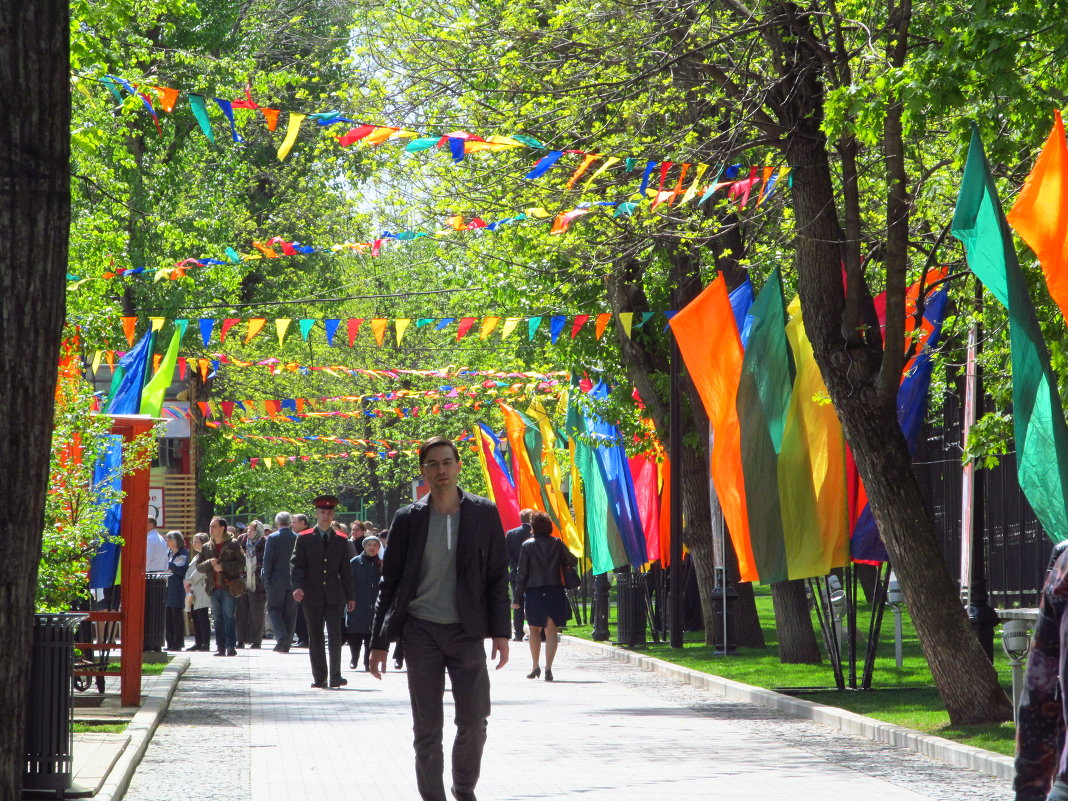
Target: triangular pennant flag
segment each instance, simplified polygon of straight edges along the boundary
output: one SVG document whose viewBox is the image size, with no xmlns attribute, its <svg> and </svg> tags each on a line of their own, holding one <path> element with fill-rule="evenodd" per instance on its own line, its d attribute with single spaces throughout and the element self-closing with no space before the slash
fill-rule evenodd
<svg viewBox="0 0 1068 801">
<path fill-rule="evenodd" d="M 479 340 L 484 340 L 489 336 L 499 323 L 501 318 L 491 316 L 483 319 L 479 335 Z"/>
<path fill-rule="evenodd" d="M 223 414 L 224 418 L 228 420 L 230 419 L 234 411 L 235 403 L 231 401 L 221 401 L 220 404 Z"/>
<path fill-rule="evenodd" d="M 434 330 L 442 330 L 450 324 L 456 319 L 452 317 L 440 319 L 436 325 Z"/>
<path fill-rule="evenodd" d="M 249 465 L 250 469 L 256 468 L 260 461 L 260 457 L 252 457 L 249 461 Z"/>
<path fill-rule="evenodd" d="M 103 355 L 103 352 L 99 350 L 95 350 L 93 358 L 91 368 L 94 374 L 96 373 L 101 363 Z"/>
<path fill-rule="evenodd" d="M 618 314 L 619 319 L 625 333 L 628 338 L 631 338 L 632 323 L 634 314 L 631 312 L 623 312 Z"/>
<path fill-rule="evenodd" d="M 251 318 L 248 322 L 247 332 L 244 340 L 244 344 L 248 344 L 255 336 L 257 336 L 264 327 L 266 323 L 266 319 L 262 318 Z"/>
<path fill-rule="evenodd" d="M 528 318 L 528 341 L 532 341 L 537 330 L 541 323 L 543 318 L 539 316 Z"/>
<path fill-rule="evenodd" d="M 416 321 L 416 327 L 421 328 L 430 323 L 434 321 L 437 318 L 418 318 Z"/>
<path fill-rule="evenodd" d="M 584 325 L 589 319 L 591 315 L 584 314 L 576 315 L 573 326 L 571 331 L 570 338 L 574 339 Z"/>
<path fill-rule="evenodd" d="M 286 461 L 286 458 L 282 456 L 276 456 L 275 459 L 279 466 L 284 466 Z"/>
<path fill-rule="evenodd" d="M 132 347 L 134 339 L 137 317 L 122 317 L 121 319 L 124 333 L 129 345 Z"/>
<path fill-rule="evenodd" d="M 640 321 L 632 327 L 636 329 L 640 328 L 646 324 L 655 314 L 655 312 L 642 312 Z"/>
<path fill-rule="evenodd" d="M 112 349 L 105 352 L 105 359 L 108 363 L 110 370 L 114 373 L 115 367 L 115 353 Z"/>
<path fill-rule="evenodd" d="M 411 318 L 400 318 L 395 320 L 395 332 L 397 345 L 400 346 L 405 333 L 411 322 Z"/>
<path fill-rule="evenodd" d="M 173 112 L 176 103 L 179 96 L 178 90 L 167 87 L 150 87 L 155 90 L 160 100 L 160 104 L 164 111 L 168 113 Z"/>
<path fill-rule="evenodd" d="M 508 317 L 505 322 L 501 332 L 501 338 L 503 339 L 509 336 L 514 331 L 518 324 L 523 318 L 521 317 Z"/>
<path fill-rule="evenodd" d="M 458 341 L 466 335 L 477 319 L 473 317 L 464 317 L 459 321 L 456 339 Z"/>
<path fill-rule="evenodd" d="M 226 337 L 230 329 L 241 320 L 237 318 L 225 318 L 223 322 L 220 334 L 220 343 L 225 342 Z"/>
<path fill-rule="evenodd" d="M 263 457 L 263 462 L 264 466 L 268 469 L 273 469 L 274 465 L 274 461 L 272 457 Z"/>
<path fill-rule="evenodd" d="M 298 321 L 298 326 L 304 341 L 308 341 L 310 331 L 316 321 L 315 319 L 303 318 Z"/>
<path fill-rule="evenodd" d="M 152 372 L 153 376 L 158 372 L 163 356 L 162 354 L 153 354 L 153 363 Z"/>
<path fill-rule="evenodd" d="M 375 339 L 379 347 L 381 347 L 383 343 L 387 325 L 389 320 L 385 318 L 375 318 L 370 320 L 370 322 Z"/>
<path fill-rule="evenodd" d="M 211 361 L 207 359 L 198 359 L 197 361 L 199 372 L 204 382 L 208 381 L 208 376 L 211 365 Z"/>
<path fill-rule="evenodd" d="M 179 376 L 179 381 L 184 381 L 185 379 L 188 367 L 188 359 L 178 359 L 177 363 Z"/>
<path fill-rule="evenodd" d="M 699 163 L 695 177 L 686 191 L 680 201 L 680 205 L 687 203 L 695 197 L 698 190 L 699 184 L 704 174 L 708 170 L 709 164 Z"/>
<path fill-rule="evenodd" d="M 259 109 L 265 118 L 268 130 L 272 132 L 276 130 L 279 115 L 280 111 L 276 109 L 264 108 Z"/>
<path fill-rule="evenodd" d="M 215 102 L 228 120 L 230 127 L 233 141 L 238 143 L 245 142 L 237 131 L 231 101 L 224 100 L 219 98 L 213 98 Z"/>
<path fill-rule="evenodd" d="M 286 333 L 292 321 L 292 318 L 279 318 L 275 320 L 275 323 L 278 340 L 280 346 L 284 345 L 284 341 Z"/>
<path fill-rule="evenodd" d="M 557 340 L 563 329 L 566 322 L 566 316 L 553 316 L 550 320 L 550 338 L 552 344 L 556 344 Z"/>
<path fill-rule="evenodd" d="M 570 190 L 581 176 L 585 173 L 591 164 L 596 160 L 602 157 L 598 154 L 586 154 L 583 161 L 570 178 L 565 185 L 565 189 Z"/>
<path fill-rule="evenodd" d="M 289 115 L 287 131 L 285 138 L 277 153 L 277 157 L 279 161 L 284 161 L 290 152 L 296 141 L 300 126 L 302 122 L 307 116 L 306 114 L 291 113 L 290 111 Z"/>
<path fill-rule="evenodd" d="M 198 369 L 198 363 L 196 357 L 186 357 L 184 360 L 189 370 L 196 372 Z"/>
<path fill-rule="evenodd" d="M 335 318 L 329 318 L 323 320 L 328 345 L 332 347 L 334 346 L 334 340 L 336 333 L 341 321 Z"/>
<path fill-rule="evenodd" d="M 199 318 L 199 328 L 203 344 L 206 348 L 208 346 L 212 335 L 215 322 L 215 318 Z"/>
<path fill-rule="evenodd" d="M 356 338 L 361 324 L 362 324 L 363 320 L 362 318 L 349 318 L 347 322 L 348 343 L 349 347 L 353 347 Z"/>
<path fill-rule="evenodd" d="M 162 317 L 149 317 L 150 322 L 152 331 L 158 333 L 162 328 L 166 318 Z"/>
<path fill-rule="evenodd" d="M 609 157 L 593 174 L 587 181 L 582 190 L 584 191 L 588 190 L 593 182 L 603 173 L 608 169 L 622 160 L 617 157 Z"/>
<path fill-rule="evenodd" d="M 195 117 L 202 131 L 211 143 L 215 142 L 208 115 L 204 96 L 189 93 L 188 98 Z"/>
<path fill-rule="evenodd" d="M 174 323 L 179 333 L 179 344 L 184 337 L 188 328 L 188 319 L 176 319 Z"/>
<path fill-rule="evenodd" d="M 598 341 L 601 338 L 611 318 L 611 313 L 602 313 L 597 315 L 595 326 L 595 336 Z"/>
</svg>

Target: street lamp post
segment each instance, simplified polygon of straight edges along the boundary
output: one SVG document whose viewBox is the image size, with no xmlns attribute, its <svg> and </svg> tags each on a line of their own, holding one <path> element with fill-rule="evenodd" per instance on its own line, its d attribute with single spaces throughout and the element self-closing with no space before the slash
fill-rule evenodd
<svg viewBox="0 0 1068 801">
<path fill-rule="evenodd" d="M 896 665 L 899 670 L 903 666 L 902 623 L 902 616 L 904 600 L 904 595 L 895 574 L 891 572 L 887 588 L 886 603 L 891 606 L 895 620 L 895 653 Z"/>
<path fill-rule="evenodd" d="M 1031 645 L 1030 621 L 1022 619 L 1010 619 L 1003 622 L 1002 635 L 1002 642 L 1003 648 L 1010 661 L 1012 672 L 1014 722 L 1018 725 L 1020 696 L 1022 692 L 1024 667 Z"/>
</svg>

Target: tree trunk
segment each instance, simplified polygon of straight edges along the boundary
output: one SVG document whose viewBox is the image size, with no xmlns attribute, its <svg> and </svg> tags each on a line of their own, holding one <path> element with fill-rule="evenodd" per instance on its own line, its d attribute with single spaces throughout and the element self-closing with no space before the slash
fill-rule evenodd
<svg viewBox="0 0 1068 801">
<path fill-rule="evenodd" d="M 58 359 L 64 314 L 70 210 L 69 179 L 70 80 L 69 71 L 69 10 L 66 2 L 16 3 L 0 3 L 0 92 L 6 105 L 0 123 L 0 221 L 0 345 L 0 444 L 6 457 L 0 465 L 0 487 L 5 501 L 0 512 L 0 531 L 4 544 L 4 559 L 0 560 L 0 637 L 6 655 L 0 662 L 0 716 L 7 734 L 0 739 L 0 801 L 14 801 L 21 796 L 26 696 L 29 673 L 35 590 L 48 477 Z"/>
<path fill-rule="evenodd" d="M 210 382 L 204 382 L 198 370 L 192 369 L 188 381 L 192 441 L 194 445 L 192 470 L 194 478 L 195 506 L 195 523 L 197 532 L 208 532 L 210 522 L 214 514 L 215 507 L 213 501 L 205 496 L 203 489 L 204 457 L 207 429 L 198 402 L 207 400 L 210 393 Z"/>
<path fill-rule="evenodd" d="M 820 664 L 821 656 L 812 625 L 807 596 L 803 579 L 775 582 L 770 585 L 779 640 L 779 661 L 784 664 Z"/>
<path fill-rule="evenodd" d="M 953 724 L 1011 720 L 1012 709 L 992 666 L 975 637 L 937 547 L 932 523 L 926 512 L 897 417 L 894 393 L 879 392 L 878 382 L 882 363 L 882 337 L 867 326 L 843 327 L 845 304 L 842 282 L 843 233 L 839 223 L 826 139 L 821 130 L 823 92 L 821 82 L 822 60 L 798 35 L 808 24 L 789 3 L 778 7 L 780 29 L 768 29 L 774 47 L 783 58 L 781 92 L 775 112 L 789 131 L 784 148 L 788 163 L 797 170 L 791 190 L 797 229 L 795 252 L 805 328 L 813 346 L 814 354 L 868 492 L 869 503 L 909 605 L 923 651 Z"/>
</svg>

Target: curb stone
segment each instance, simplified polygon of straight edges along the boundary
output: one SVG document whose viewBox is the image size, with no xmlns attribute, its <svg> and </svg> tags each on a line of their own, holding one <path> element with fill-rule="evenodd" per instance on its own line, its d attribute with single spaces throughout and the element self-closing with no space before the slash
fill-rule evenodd
<svg viewBox="0 0 1068 801">
<path fill-rule="evenodd" d="M 163 671 L 159 678 L 148 691 L 143 704 L 128 725 L 124 733 L 129 736 L 129 742 L 114 764 L 94 797 L 94 801 L 120 801 L 128 788 L 131 779 L 144 754 L 155 731 L 168 709 L 180 678 L 189 666 L 191 660 L 187 657 L 181 656 L 173 659 Z"/>
<path fill-rule="evenodd" d="M 790 696 L 681 666 L 656 658 L 642 655 L 626 649 L 566 635 L 560 635 L 567 643 L 649 672 L 655 672 L 677 682 L 710 691 L 727 699 L 775 710 L 825 725 L 831 728 L 877 742 L 905 748 L 930 758 L 997 778 L 1010 779 L 1015 775 L 1013 758 L 982 749 L 867 717 L 845 710 Z"/>
</svg>

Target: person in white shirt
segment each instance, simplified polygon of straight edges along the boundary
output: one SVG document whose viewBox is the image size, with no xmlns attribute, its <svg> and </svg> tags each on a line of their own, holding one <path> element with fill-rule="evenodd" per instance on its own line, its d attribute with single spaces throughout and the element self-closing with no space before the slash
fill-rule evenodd
<svg viewBox="0 0 1068 801">
<path fill-rule="evenodd" d="M 157 520 L 149 516 L 147 520 L 149 528 L 147 535 L 145 570 L 149 573 L 158 572 L 169 572 L 169 564 L 170 552 L 165 539 L 156 529 Z"/>
</svg>

